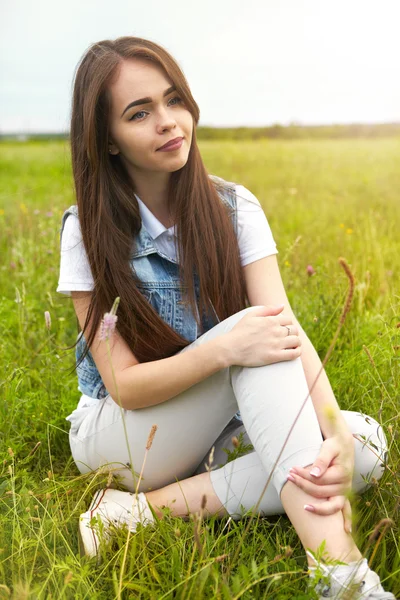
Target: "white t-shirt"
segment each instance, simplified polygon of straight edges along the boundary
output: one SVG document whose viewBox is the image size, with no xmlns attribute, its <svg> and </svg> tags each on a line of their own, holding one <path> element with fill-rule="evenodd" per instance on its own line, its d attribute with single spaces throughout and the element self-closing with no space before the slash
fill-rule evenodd
<svg viewBox="0 0 400 600">
<path fill-rule="evenodd" d="M 241 185 L 236 185 L 238 228 L 238 241 L 241 263 L 244 266 L 259 259 L 278 252 L 269 224 L 259 201 L 248 189 Z M 78 218 L 74 215 L 69 215 L 65 223 L 61 243 L 60 271 L 57 292 L 70 296 L 72 291 L 93 291 L 93 278 L 84 247 Z M 135 193 L 137 199 L 142 220 L 144 226 L 154 241 L 155 247 L 172 259 L 177 260 L 174 240 L 175 232 L 175 225 L 167 229 L 153 214 Z"/>
</svg>

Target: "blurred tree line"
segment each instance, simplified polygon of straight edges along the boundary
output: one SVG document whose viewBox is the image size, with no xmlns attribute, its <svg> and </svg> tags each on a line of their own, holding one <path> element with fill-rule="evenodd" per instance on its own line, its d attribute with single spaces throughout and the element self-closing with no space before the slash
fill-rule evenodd
<svg viewBox="0 0 400 600">
<path fill-rule="evenodd" d="M 197 139 L 202 140 L 244 140 L 275 139 L 316 139 L 371 138 L 394 137 L 400 135 L 400 123 L 365 124 L 325 125 L 302 125 L 295 122 L 285 126 L 279 124 L 263 127 L 217 127 L 197 126 Z M 0 133 L 0 140 L 13 139 L 21 141 L 32 140 L 57 139 L 69 139 L 69 132 L 51 134 L 47 133 L 32 133 L 4 134 Z"/>
</svg>

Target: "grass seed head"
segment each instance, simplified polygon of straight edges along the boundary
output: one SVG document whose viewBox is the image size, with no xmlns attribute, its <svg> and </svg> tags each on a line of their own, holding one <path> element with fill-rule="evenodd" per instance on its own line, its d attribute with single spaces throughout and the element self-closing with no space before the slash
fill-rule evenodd
<svg viewBox="0 0 400 600">
<path fill-rule="evenodd" d="M 151 431 L 150 431 L 147 442 L 146 446 L 146 450 L 148 450 L 150 449 L 154 439 L 155 434 L 158 428 L 158 426 L 156 425 L 152 425 Z"/>
<path fill-rule="evenodd" d="M 51 328 L 51 317 L 49 311 L 45 311 L 44 313 L 45 319 L 45 324 L 47 329 L 50 330 Z"/>
</svg>

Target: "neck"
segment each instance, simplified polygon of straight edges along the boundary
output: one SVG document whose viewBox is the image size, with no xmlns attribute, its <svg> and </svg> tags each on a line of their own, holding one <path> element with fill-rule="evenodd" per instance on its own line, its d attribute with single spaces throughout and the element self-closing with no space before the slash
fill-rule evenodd
<svg viewBox="0 0 400 600">
<path fill-rule="evenodd" d="M 160 172 L 155 172 L 139 173 L 135 172 L 132 176 L 134 184 L 134 191 L 148 208 L 155 214 L 166 214 L 167 210 L 167 198 L 168 184 L 170 173 Z"/>
<path fill-rule="evenodd" d="M 171 227 L 174 223 L 172 216 L 168 211 L 167 202 L 167 188 L 169 173 L 153 173 L 150 179 L 147 174 L 146 178 L 142 174 L 134 177 L 134 192 L 160 222 L 167 228 Z"/>
</svg>

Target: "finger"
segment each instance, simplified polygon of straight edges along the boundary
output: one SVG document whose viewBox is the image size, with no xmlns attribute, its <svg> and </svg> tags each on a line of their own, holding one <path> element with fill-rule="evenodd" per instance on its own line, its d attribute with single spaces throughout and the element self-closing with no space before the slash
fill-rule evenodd
<svg viewBox="0 0 400 600">
<path fill-rule="evenodd" d="M 343 483 L 347 481 L 348 477 L 345 470 L 341 465 L 330 465 L 324 474 L 318 477 L 312 476 L 309 471 L 310 471 L 311 467 L 306 468 L 297 466 L 293 467 L 288 471 L 294 475 L 297 475 L 309 481 L 323 485 Z"/>
<path fill-rule="evenodd" d="M 281 326 L 285 326 L 285 325 L 289 326 L 293 329 L 295 326 L 292 319 L 289 315 L 282 313 L 276 316 Z"/>
<path fill-rule="evenodd" d="M 281 332 L 281 336 L 284 337 L 294 337 L 294 336 L 298 337 L 298 330 L 296 326 L 292 324 L 282 324 L 281 322 L 281 328 L 280 326 Z M 290 334 L 288 328 L 288 326 L 290 329 Z"/>
<path fill-rule="evenodd" d="M 345 500 L 345 496 L 336 496 L 331 498 L 325 502 L 316 504 L 309 504 L 305 505 L 305 510 L 324 516 L 331 515 L 342 510 L 344 505 Z"/>
<path fill-rule="evenodd" d="M 318 456 L 312 465 L 310 472 L 314 477 L 319 477 L 326 472 L 327 469 L 330 465 L 333 460 L 340 453 L 340 449 L 333 439 L 327 438 L 322 444 L 321 449 Z"/>
<path fill-rule="evenodd" d="M 344 528 L 347 533 L 351 533 L 352 531 L 352 511 L 350 502 L 346 497 L 345 502 L 342 510 L 344 521 Z"/>
<path fill-rule="evenodd" d="M 298 487 L 302 489 L 302 490 L 316 498 L 328 498 L 332 496 L 344 495 L 348 490 L 348 486 L 343 486 L 343 484 L 335 485 L 322 485 L 308 481 L 298 476 L 288 475 L 288 480 L 293 482 Z"/>
<path fill-rule="evenodd" d="M 284 349 L 289 349 L 296 348 L 300 346 L 301 346 L 301 339 L 296 335 L 287 335 L 283 337 L 283 345 Z"/>
</svg>

